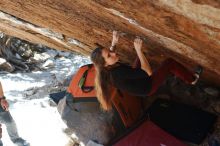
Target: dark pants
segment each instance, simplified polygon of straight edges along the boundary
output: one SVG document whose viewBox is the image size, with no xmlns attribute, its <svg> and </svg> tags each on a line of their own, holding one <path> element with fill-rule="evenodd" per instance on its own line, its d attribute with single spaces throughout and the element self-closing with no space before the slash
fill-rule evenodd
<svg viewBox="0 0 220 146">
<path fill-rule="evenodd" d="M 12 142 L 20 146 L 30 146 L 27 144 L 25 145 L 25 140 L 23 139 L 18 135 L 16 123 L 15 122 L 9 111 L 4 111 L 6 112 L 0 112 L 0 122 L 3 124 L 5 124 L 8 134 Z M 3 146 L 3 144 L 0 138 L 0 146 Z"/>
<path fill-rule="evenodd" d="M 170 59 L 166 59 L 159 68 L 154 71 L 151 77 L 152 81 L 152 85 L 150 93 L 147 95 L 149 96 L 155 93 L 157 90 L 163 83 L 168 77 L 168 76 L 172 74 L 184 81 L 184 82 L 189 84 L 193 82 L 195 79 L 195 77 L 193 73 L 191 72 L 181 64 L 174 60 L 175 59 L 168 58 Z M 136 60 L 134 66 L 135 67 L 140 67 L 140 62 Z"/>
</svg>

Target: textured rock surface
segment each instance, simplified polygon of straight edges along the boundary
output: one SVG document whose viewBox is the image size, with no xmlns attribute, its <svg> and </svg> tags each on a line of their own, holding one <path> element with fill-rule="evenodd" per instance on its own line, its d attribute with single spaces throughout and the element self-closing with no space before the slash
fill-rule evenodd
<svg viewBox="0 0 220 146">
<path fill-rule="evenodd" d="M 57 0 L 21 0 L 0 0 L 0 10 L 5 13 L 0 13 L 0 30 L 8 34 L 43 44 L 56 49 L 74 50 L 87 55 L 94 49 L 96 42 L 108 48 L 111 42 L 111 34 L 112 30 L 118 30 L 122 32 L 120 42 L 118 46 L 120 55 L 126 61 L 131 61 L 135 57 L 135 53 L 131 46 L 133 45 L 133 40 L 137 34 L 143 38 L 145 43 L 144 47 L 146 54 L 153 65 L 157 66 L 164 58 L 171 57 L 181 62 L 190 68 L 199 64 L 204 66 L 205 70 L 202 77 L 207 81 L 220 85 L 220 14 L 220 2 L 217 0 L 141 0 L 135 1 L 115 0 L 117 1 L 93 0 L 80 1 L 74 0 L 65 0 L 61 1 Z M 12 18 L 11 15 L 19 19 Z M 6 17 L 6 13 L 10 15 Z"/>
</svg>

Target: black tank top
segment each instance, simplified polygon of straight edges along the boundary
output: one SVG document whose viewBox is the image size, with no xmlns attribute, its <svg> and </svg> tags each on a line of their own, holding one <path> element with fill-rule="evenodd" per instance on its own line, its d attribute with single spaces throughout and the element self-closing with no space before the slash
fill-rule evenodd
<svg viewBox="0 0 220 146">
<path fill-rule="evenodd" d="M 144 71 L 140 68 L 133 68 L 130 66 L 125 64 L 119 63 L 118 65 L 110 69 L 110 73 L 112 81 L 112 84 L 117 88 L 123 91 L 125 91 L 133 95 L 140 96 L 147 96 L 147 95 L 151 89 L 151 79 L 145 71 Z"/>
</svg>

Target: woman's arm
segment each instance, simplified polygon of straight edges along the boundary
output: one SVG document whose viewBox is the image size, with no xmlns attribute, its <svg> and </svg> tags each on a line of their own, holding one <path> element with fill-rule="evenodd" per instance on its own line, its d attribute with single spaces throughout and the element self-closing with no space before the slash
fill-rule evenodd
<svg viewBox="0 0 220 146">
<path fill-rule="evenodd" d="M 3 109 L 7 111 L 9 106 L 8 102 L 7 101 L 4 96 L 3 89 L 0 81 L 0 103 Z"/>
<path fill-rule="evenodd" d="M 3 93 L 3 89 L 0 81 L 0 97 L 1 99 L 4 95 Z"/>
<path fill-rule="evenodd" d="M 136 38 L 134 41 L 134 46 L 137 53 L 138 58 L 139 58 L 141 65 L 141 69 L 144 70 L 150 77 L 152 74 L 152 70 L 150 65 L 142 50 L 142 40 L 140 38 Z"/>
<path fill-rule="evenodd" d="M 113 31 L 112 43 L 110 49 L 110 51 L 115 51 L 115 47 L 118 42 L 119 38 L 119 33 L 117 31 Z"/>
</svg>

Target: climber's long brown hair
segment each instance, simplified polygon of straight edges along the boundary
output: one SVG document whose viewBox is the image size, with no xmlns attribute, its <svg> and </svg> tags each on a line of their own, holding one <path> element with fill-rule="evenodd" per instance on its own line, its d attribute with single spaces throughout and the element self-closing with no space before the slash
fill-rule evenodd
<svg viewBox="0 0 220 146">
<path fill-rule="evenodd" d="M 105 68 L 105 61 L 103 57 L 102 56 L 102 50 L 105 48 L 101 47 L 97 47 L 91 54 L 91 56 L 90 56 L 93 63 L 95 65 L 96 71 L 95 85 L 96 87 L 97 97 L 101 105 L 104 110 L 110 110 L 112 108 L 111 103 L 111 98 L 110 100 L 111 92 L 110 94 L 111 86 L 111 81 L 109 72 L 107 68 L 106 66 Z"/>
</svg>

